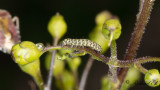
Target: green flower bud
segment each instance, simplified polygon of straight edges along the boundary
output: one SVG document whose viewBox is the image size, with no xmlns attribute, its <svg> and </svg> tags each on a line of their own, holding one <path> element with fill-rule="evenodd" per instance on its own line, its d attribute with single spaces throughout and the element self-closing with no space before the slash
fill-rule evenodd
<svg viewBox="0 0 160 90">
<path fill-rule="evenodd" d="M 97 25 L 103 25 L 105 21 L 106 20 L 110 18 L 111 18 L 111 16 L 110 12 L 106 11 L 101 11 L 103 12 L 98 13 L 96 16 L 95 20 Z"/>
<path fill-rule="evenodd" d="M 60 75 L 63 71 L 64 69 L 64 62 L 61 60 L 55 59 L 55 63 L 53 69 L 54 67 L 53 75 L 56 76 Z M 57 56 L 56 55 L 56 57 L 57 57 Z"/>
<path fill-rule="evenodd" d="M 157 69 L 150 69 L 152 70 L 148 70 L 145 74 L 145 82 L 148 86 L 155 87 L 160 85 L 160 75 Z"/>
<path fill-rule="evenodd" d="M 111 82 L 108 82 L 111 80 L 107 79 L 107 76 L 103 76 L 101 79 L 101 87 L 102 85 L 101 90 L 110 90 L 111 88 Z"/>
<path fill-rule="evenodd" d="M 53 74 L 56 78 L 57 77 L 62 74 L 62 73 L 64 70 L 64 62 L 63 61 L 58 59 L 60 57 L 58 53 L 57 55 L 56 53 L 55 58 L 53 70 Z M 45 61 L 45 65 L 47 69 L 49 69 L 51 57 L 51 53 L 48 53 L 46 56 Z"/>
<path fill-rule="evenodd" d="M 17 44 L 12 47 L 11 52 L 12 56 L 14 61 L 20 65 L 24 65 L 34 61 L 38 59 L 40 58 L 38 57 L 40 57 L 42 53 L 37 47 L 35 44 L 29 41 L 24 41 L 22 42 Z"/>
<path fill-rule="evenodd" d="M 102 34 L 103 32 L 104 37 L 108 40 L 110 40 L 110 44 L 112 40 L 115 40 L 119 38 L 121 34 L 121 25 L 118 19 L 108 19 L 108 21 L 107 19 L 103 25 Z"/>
<path fill-rule="evenodd" d="M 58 13 L 56 15 L 52 17 L 48 24 L 48 30 L 50 34 L 51 34 L 53 38 L 56 37 L 59 39 L 65 34 L 67 29 L 67 25 L 63 17 L 63 16 Z"/>
<path fill-rule="evenodd" d="M 119 81 L 114 82 L 112 81 L 110 76 L 103 76 L 101 80 L 102 87 L 101 90 L 116 90 L 116 88 L 119 84 Z"/>
<path fill-rule="evenodd" d="M 70 60 L 68 60 L 68 62 L 69 66 L 72 71 L 76 71 L 79 66 L 81 63 L 81 58 L 80 57 L 76 57 Z"/>
<path fill-rule="evenodd" d="M 74 78 L 74 77 L 69 71 L 65 70 L 61 75 L 61 80 L 57 79 L 56 81 L 56 85 L 62 90 L 75 90 L 73 88 L 75 84 L 73 83 L 75 83 Z M 63 85 L 63 86 L 62 87 L 62 85 Z"/>
<path fill-rule="evenodd" d="M 138 70 L 135 68 L 130 68 L 128 72 L 122 85 L 121 90 L 127 90 L 137 82 L 140 78 L 140 74 L 139 70 Z"/>
</svg>

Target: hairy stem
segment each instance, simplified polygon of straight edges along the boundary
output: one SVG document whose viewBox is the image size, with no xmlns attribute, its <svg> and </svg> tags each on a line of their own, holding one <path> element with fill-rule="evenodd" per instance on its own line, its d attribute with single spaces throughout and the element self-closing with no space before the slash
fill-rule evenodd
<svg viewBox="0 0 160 90">
<path fill-rule="evenodd" d="M 92 57 L 90 57 L 83 72 L 80 82 L 79 89 L 77 90 L 84 90 L 87 78 L 90 70 L 93 63 L 93 61 Z"/>
<path fill-rule="evenodd" d="M 153 1 L 155 0 L 152 0 L 152 3 L 151 0 L 145 0 L 144 5 L 143 3 L 143 7 L 141 13 L 138 14 L 140 14 L 138 18 L 137 19 L 136 25 L 134 29 L 134 31 L 130 40 L 128 48 L 126 52 L 125 58 L 126 60 L 129 59 L 129 60 L 133 59 L 135 55 L 139 45 L 141 39 L 145 29 L 145 27 L 148 21 L 150 14 L 153 4 Z"/>
<path fill-rule="evenodd" d="M 117 49 L 115 40 L 111 42 L 111 48 L 110 46 L 111 50 L 111 56 L 112 60 L 116 61 L 117 59 Z"/>
<path fill-rule="evenodd" d="M 144 68 L 141 64 L 137 63 L 135 63 L 137 70 L 138 68 L 140 72 L 141 71 L 144 75 L 148 70 Z"/>
<path fill-rule="evenodd" d="M 55 58 L 56 50 L 53 50 L 52 52 L 52 56 L 50 64 L 49 72 L 46 86 L 45 85 L 45 90 L 51 90 L 52 79 L 53 75 L 52 77 L 53 73 L 53 67 Z M 54 46 L 57 46 L 58 42 L 58 38 L 56 36 L 54 39 Z"/>
<path fill-rule="evenodd" d="M 160 62 L 160 57 L 142 57 L 144 58 L 140 58 L 133 60 L 118 60 L 117 63 L 117 67 L 133 67 L 137 66 L 137 62 L 138 64 L 142 64 L 152 62 Z M 143 74 L 143 70 L 142 72 L 140 67 L 140 70 Z"/>
<path fill-rule="evenodd" d="M 138 14 L 136 22 L 136 27 L 135 25 L 134 31 L 130 40 L 127 51 L 126 50 L 126 54 L 124 58 L 126 60 L 133 60 L 136 54 L 136 52 L 138 48 L 140 42 L 145 29 L 145 27 L 147 23 L 150 16 L 150 15 L 152 8 L 153 5 L 155 0 L 141 0 L 141 5 L 144 5 L 139 7 L 141 8 L 138 10 L 140 10 Z M 120 88 L 123 82 L 125 77 L 128 70 L 129 69 L 122 68 L 119 73 L 118 76 L 120 83 L 119 87 L 117 88 Z"/>
<path fill-rule="evenodd" d="M 111 48 L 111 57 L 110 57 L 110 61 L 109 61 L 109 72 L 107 77 L 109 78 L 111 83 L 110 85 L 111 85 L 111 88 L 110 88 L 111 90 L 116 90 L 115 86 L 114 85 L 116 85 L 117 82 L 119 80 L 117 79 L 117 67 L 114 66 L 114 63 L 116 63 L 117 62 L 117 48 L 116 48 L 116 43 L 115 40 L 114 40 L 111 42 L 111 45 L 110 48 Z M 113 65 L 112 65 L 113 64 Z M 114 84 L 114 85 L 113 84 Z"/>
<path fill-rule="evenodd" d="M 111 48 L 110 46 L 111 50 L 111 58 L 109 62 L 111 65 L 109 65 L 109 71 L 111 74 L 111 79 L 112 83 L 117 83 L 117 67 L 112 66 L 111 62 L 112 63 L 116 63 L 117 61 L 117 51 L 116 44 L 115 40 L 111 42 Z M 114 88 L 114 87 L 113 86 L 113 88 Z"/>
</svg>

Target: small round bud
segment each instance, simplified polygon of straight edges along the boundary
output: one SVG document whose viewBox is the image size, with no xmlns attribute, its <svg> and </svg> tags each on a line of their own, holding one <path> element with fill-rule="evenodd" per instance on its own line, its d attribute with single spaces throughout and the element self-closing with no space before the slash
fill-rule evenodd
<svg viewBox="0 0 160 90">
<path fill-rule="evenodd" d="M 64 70 L 61 75 L 61 80 L 58 80 L 57 78 L 56 82 L 57 86 L 62 90 L 74 90 L 75 82 L 73 74 L 72 75 L 69 71 L 65 70 Z M 63 84 L 63 88 L 62 86 Z"/>
<path fill-rule="evenodd" d="M 111 39 L 111 35 L 113 35 L 112 38 L 112 40 L 114 40 L 118 39 L 121 33 L 121 25 L 118 19 L 108 19 L 110 20 L 106 20 L 103 26 L 102 32 L 105 38 L 110 40 Z"/>
<path fill-rule="evenodd" d="M 103 12 L 98 13 L 96 16 L 95 20 L 97 25 L 103 25 L 105 21 L 106 20 L 110 18 L 111 18 L 111 16 L 110 12 L 106 11 L 101 11 Z"/>
<path fill-rule="evenodd" d="M 129 88 L 133 86 L 140 78 L 140 73 L 138 69 L 134 68 L 130 68 L 128 71 L 124 81 L 122 85 L 120 90 L 129 90 Z"/>
<path fill-rule="evenodd" d="M 63 16 L 58 13 L 54 16 L 53 16 L 49 22 L 48 26 L 48 30 L 50 34 L 51 34 L 53 38 L 56 37 L 59 39 L 65 34 L 67 29 L 67 25 L 63 17 Z"/>
<path fill-rule="evenodd" d="M 111 83 L 108 81 L 110 81 L 107 76 L 103 76 L 101 79 L 101 90 L 110 90 L 111 87 Z"/>
<path fill-rule="evenodd" d="M 160 85 L 160 75 L 157 69 L 150 69 L 152 70 L 148 70 L 145 74 L 145 82 L 148 86 L 155 87 Z"/>
<path fill-rule="evenodd" d="M 34 61 L 35 60 L 39 59 L 39 57 L 40 57 L 42 53 L 37 47 L 35 44 L 29 41 L 24 41 L 22 42 L 17 44 L 13 46 L 11 50 L 11 54 L 15 62 L 19 64 L 20 65 L 24 65 Z"/>
<path fill-rule="evenodd" d="M 76 58 L 72 58 L 72 59 L 68 61 L 69 67 L 70 67 L 72 71 L 76 71 L 79 66 L 81 63 L 81 58 L 79 57 L 74 57 Z"/>
</svg>

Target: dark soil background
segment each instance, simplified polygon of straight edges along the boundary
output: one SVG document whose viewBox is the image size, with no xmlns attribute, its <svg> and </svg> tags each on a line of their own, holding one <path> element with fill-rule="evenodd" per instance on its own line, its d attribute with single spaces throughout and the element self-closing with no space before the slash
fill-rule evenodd
<svg viewBox="0 0 160 90">
<path fill-rule="evenodd" d="M 68 26 L 68 30 L 66 34 L 63 39 L 66 38 L 88 38 L 88 35 L 91 31 L 95 25 L 95 21 L 94 19 L 97 13 L 102 12 L 100 11 L 106 10 L 110 11 L 112 14 L 117 15 L 120 19 L 122 26 L 122 32 L 121 37 L 117 40 L 118 56 L 119 59 L 123 59 L 127 45 L 134 27 L 137 11 L 138 13 L 139 0 L 0 0 L 0 9 L 4 9 L 9 11 L 13 16 L 18 16 L 20 20 L 20 29 L 22 41 L 28 40 L 26 41 L 32 41 L 36 43 L 41 42 L 45 44 L 52 41 L 52 37 L 49 34 L 47 30 L 47 25 L 52 15 L 59 11 L 64 17 L 66 21 Z M 9 55 L 0 52 L 0 90 L 31 90 L 28 82 L 32 80 L 30 76 L 26 74 L 21 71 L 17 64 L 14 63 Z M 137 57 L 149 56 L 153 56 L 160 57 L 160 0 L 156 0 L 148 25 L 146 28 L 146 31 L 141 42 L 141 44 L 137 54 Z M 107 73 L 108 67 L 104 64 L 100 62 L 95 61 L 91 70 L 89 76 L 86 87 L 86 90 L 100 90 L 101 86 L 100 80 L 102 76 L 103 76 Z M 156 88 L 152 88 L 148 86 L 144 83 L 143 74 L 141 80 L 133 87 L 130 90 L 160 90 L 160 86 Z M 42 56 L 41 61 L 41 66 L 44 79 L 46 79 L 47 72 L 44 67 L 44 56 Z M 151 68 L 158 68 L 160 71 L 160 63 L 153 63 L 145 65 L 148 69 Z M 88 56 L 85 56 L 82 64 L 79 70 L 80 75 L 81 75 L 87 60 Z M 53 90 L 57 90 L 57 89 L 53 80 Z"/>
</svg>

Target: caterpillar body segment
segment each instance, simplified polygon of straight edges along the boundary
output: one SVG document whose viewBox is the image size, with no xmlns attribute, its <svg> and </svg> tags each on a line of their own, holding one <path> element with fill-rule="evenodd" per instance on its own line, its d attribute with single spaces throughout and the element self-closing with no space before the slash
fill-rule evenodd
<svg viewBox="0 0 160 90">
<path fill-rule="evenodd" d="M 101 46 L 98 44 L 90 40 L 86 39 L 74 39 L 66 38 L 68 39 L 64 39 L 61 45 L 62 45 L 62 47 L 66 46 L 77 47 L 85 47 L 90 48 L 98 52 L 101 52 L 102 50 Z"/>
</svg>

